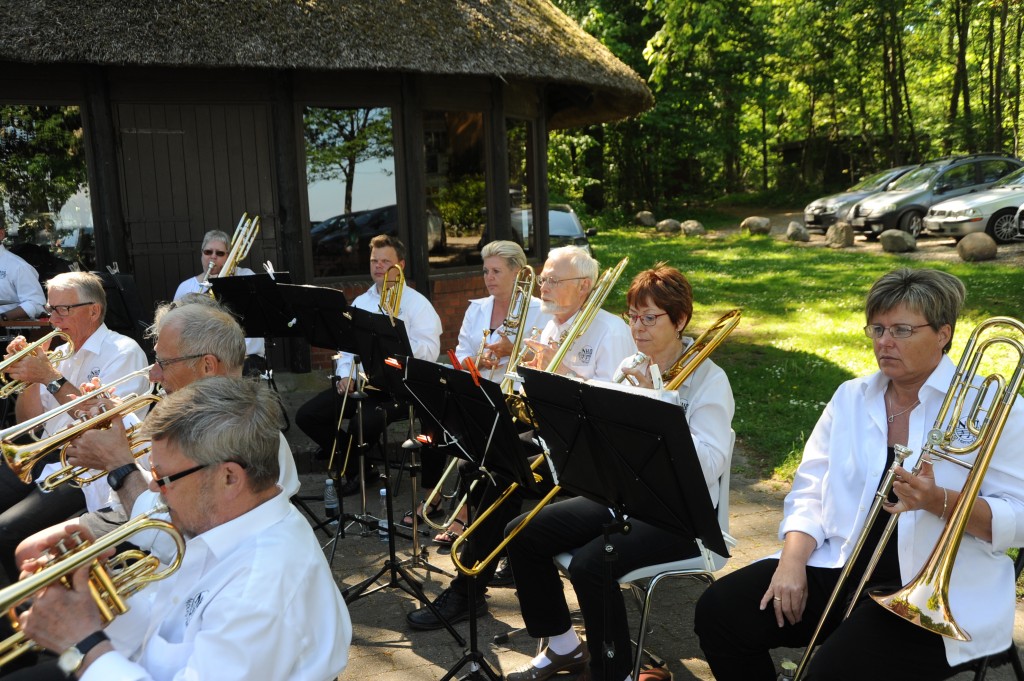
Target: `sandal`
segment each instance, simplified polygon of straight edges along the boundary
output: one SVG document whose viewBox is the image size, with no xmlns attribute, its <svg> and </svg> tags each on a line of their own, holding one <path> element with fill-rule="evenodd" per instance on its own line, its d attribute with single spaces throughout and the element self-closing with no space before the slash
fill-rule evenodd
<svg viewBox="0 0 1024 681">
<path fill-rule="evenodd" d="M 638 681 L 672 681 L 672 673 L 663 665 L 657 665 L 649 664 L 643 666 L 640 671 Z"/>
<path fill-rule="evenodd" d="M 437 502 L 430 505 L 426 517 L 432 518 L 441 511 L 441 506 L 444 499 L 438 498 Z M 406 512 L 401 521 L 401 525 L 405 527 L 412 528 L 413 511 L 411 510 Z M 425 524 L 425 518 L 423 512 L 425 502 L 422 500 L 416 510 L 416 514 L 421 524 Z"/>
<path fill-rule="evenodd" d="M 440 545 L 449 546 L 464 532 L 467 526 L 462 520 L 455 518 L 452 522 L 448 529 L 444 530 L 434 537 L 434 542 Z M 452 530 L 457 523 L 461 527 L 457 531 Z"/>
</svg>

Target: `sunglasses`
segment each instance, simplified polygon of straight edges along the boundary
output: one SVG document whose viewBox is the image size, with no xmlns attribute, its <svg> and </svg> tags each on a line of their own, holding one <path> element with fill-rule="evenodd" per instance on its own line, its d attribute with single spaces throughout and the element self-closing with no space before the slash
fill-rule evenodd
<svg viewBox="0 0 1024 681">
<path fill-rule="evenodd" d="M 206 249 L 202 251 L 203 255 L 207 256 L 211 256 L 215 255 L 218 257 L 223 257 L 227 255 L 227 252 L 225 251 L 210 249 Z"/>
</svg>

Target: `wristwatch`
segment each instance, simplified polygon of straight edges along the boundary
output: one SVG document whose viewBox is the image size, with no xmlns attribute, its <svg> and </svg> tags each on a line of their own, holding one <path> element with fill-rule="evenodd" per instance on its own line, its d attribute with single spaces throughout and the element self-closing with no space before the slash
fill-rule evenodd
<svg viewBox="0 0 1024 681">
<path fill-rule="evenodd" d="M 52 381 L 46 385 L 46 388 L 49 393 L 55 396 L 64 384 L 68 382 L 66 378 L 61 375 L 59 378 Z"/>
<path fill-rule="evenodd" d="M 112 490 L 117 491 L 122 488 L 128 476 L 133 472 L 138 471 L 138 467 L 133 463 L 129 463 L 116 468 L 107 475 L 107 483 Z"/>
<path fill-rule="evenodd" d="M 76 673 L 81 666 L 87 653 L 97 645 L 110 638 L 101 630 L 91 634 L 83 639 L 78 643 L 64 651 L 59 657 L 57 663 L 59 668 L 70 678 Z"/>
</svg>

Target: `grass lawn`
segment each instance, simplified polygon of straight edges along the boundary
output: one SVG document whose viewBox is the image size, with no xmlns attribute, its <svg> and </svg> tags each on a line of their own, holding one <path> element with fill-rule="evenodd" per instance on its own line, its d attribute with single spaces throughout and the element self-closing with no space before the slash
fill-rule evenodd
<svg viewBox="0 0 1024 681">
<path fill-rule="evenodd" d="M 591 241 L 595 255 L 604 268 L 629 255 L 630 263 L 604 307 L 614 313 L 625 312 L 625 293 L 635 273 L 663 260 L 683 271 L 694 286 L 695 312 L 688 333 L 696 336 L 728 309 L 743 308 L 741 324 L 715 354 L 714 359 L 729 374 L 736 399 L 735 430 L 753 459 L 757 474 L 790 477 L 821 410 L 841 381 L 876 370 L 870 342 L 863 334 L 863 303 L 870 284 L 880 275 L 898 266 L 923 267 L 921 262 L 890 254 L 872 255 L 825 248 L 804 248 L 772 237 L 731 234 L 709 238 L 668 237 L 647 229 L 605 228 Z M 1024 270 L 1003 265 L 941 262 L 930 265 L 962 278 L 969 292 L 950 355 L 956 362 L 974 325 L 995 314 L 1024 318 Z"/>
</svg>

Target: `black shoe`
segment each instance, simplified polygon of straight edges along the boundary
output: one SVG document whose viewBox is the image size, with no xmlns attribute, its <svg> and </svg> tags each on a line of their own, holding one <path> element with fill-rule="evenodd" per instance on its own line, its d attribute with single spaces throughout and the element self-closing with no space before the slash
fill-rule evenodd
<svg viewBox="0 0 1024 681">
<path fill-rule="evenodd" d="M 460 622 L 469 618 L 469 602 L 467 596 L 460 590 L 456 590 L 449 587 L 442 592 L 432 603 L 442 617 L 450 624 Z M 436 617 L 429 607 L 424 606 L 408 614 L 407 621 L 410 627 L 417 630 L 433 630 L 443 628 L 445 624 Z M 485 599 L 481 594 L 476 604 L 476 615 L 487 614 L 488 606 Z"/>
<path fill-rule="evenodd" d="M 502 557 L 494 574 L 488 582 L 488 586 L 493 587 L 505 587 L 514 585 L 514 578 L 507 557 Z"/>
</svg>

